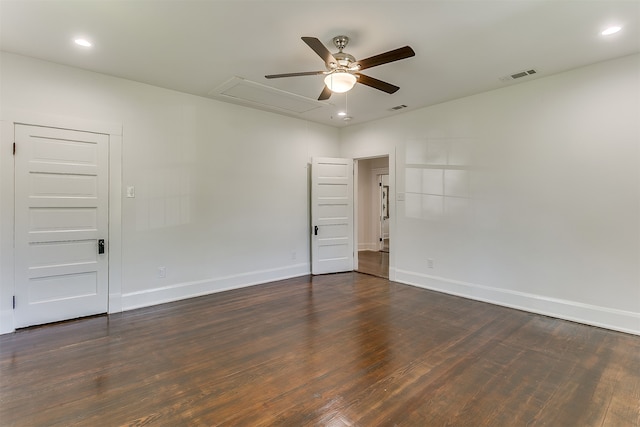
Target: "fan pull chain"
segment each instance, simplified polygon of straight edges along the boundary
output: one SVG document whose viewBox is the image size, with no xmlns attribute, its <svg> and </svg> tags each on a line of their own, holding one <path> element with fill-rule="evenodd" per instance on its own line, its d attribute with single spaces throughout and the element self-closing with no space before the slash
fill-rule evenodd
<svg viewBox="0 0 640 427">
<path fill-rule="evenodd" d="M 345 92 L 345 117 L 348 117 L 348 92 Z"/>
</svg>

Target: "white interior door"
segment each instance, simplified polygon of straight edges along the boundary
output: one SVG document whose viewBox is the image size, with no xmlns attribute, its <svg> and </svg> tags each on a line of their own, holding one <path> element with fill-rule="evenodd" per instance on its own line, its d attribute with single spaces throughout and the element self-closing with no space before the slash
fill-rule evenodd
<svg viewBox="0 0 640 427">
<path fill-rule="evenodd" d="M 353 195 L 353 160 L 337 158 L 313 158 L 312 163 L 311 207 L 312 217 L 312 274 L 321 274 L 348 271 L 352 271 L 354 266 Z"/>
<path fill-rule="evenodd" d="M 35 126 L 15 125 L 16 150 L 15 157 L 15 327 L 22 327 L 108 312 L 108 257 L 107 252 L 108 220 L 108 163 L 109 135 Z M 104 241 L 104 252 L 99 249 L 99 239 Z"/>
</svg>

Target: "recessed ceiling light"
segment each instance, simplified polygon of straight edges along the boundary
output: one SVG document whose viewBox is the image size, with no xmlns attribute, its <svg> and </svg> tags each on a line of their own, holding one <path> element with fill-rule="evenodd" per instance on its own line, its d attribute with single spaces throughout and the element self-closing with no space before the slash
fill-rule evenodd
<svg viewBox="0 0 640 427">
<path fill-rule="evenodd" d="M 614 34 L 618 32 L 623 28 L 619 26 L 612 26 L 602 31 L 601 34 L 605 36 Z"/>
<path fill-rule="evenodd" d="M 91 47 L 92 45 L 92 43 L 85 39 L 79 38 L 77 39 L 75 39 L 74 42 L 78 45 L 84 47 Z"/>
<path fill-rule="evenodd" d="M 346 112 L 341 112 L 343 111 L 337 113 L 339 117 L 340 116 L 346 116 Z"/>
</svg>

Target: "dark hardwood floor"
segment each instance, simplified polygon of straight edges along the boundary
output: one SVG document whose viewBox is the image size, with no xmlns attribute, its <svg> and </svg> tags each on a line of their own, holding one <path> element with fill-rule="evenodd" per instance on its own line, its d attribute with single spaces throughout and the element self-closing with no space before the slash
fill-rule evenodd
<svg viewBox="0 0 640 427">
<path fill-rule="evenodd" d="M 223 425 L 232 426 L 561 426 L 640 426 L 640 337 L 628 335 L 432 292 L 355 272 L 325 276 L 297 278 L 113 315 L 76 320 L 0 336 L 0 426 L 143 426 Z"/>
<path fill-rule="evenodd" d="M 381 251 L 358 251 L 358 272 L 372 275 L 384 278 L 389 278 L 389 253 Z"/>
</svg>

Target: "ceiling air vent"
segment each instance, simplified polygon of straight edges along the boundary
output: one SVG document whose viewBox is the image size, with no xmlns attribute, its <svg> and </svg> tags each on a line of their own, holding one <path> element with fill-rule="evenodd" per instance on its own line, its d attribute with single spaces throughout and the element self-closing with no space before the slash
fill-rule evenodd
<svg viewBox="0 0 640 427">
<path fill-rule="evenodd" d="M 397 111 L 402 109 L 407 108 L 407 105 L 401 104 L 403 105 L 400 105 L 390 108 L 390 111 Z"/>
<path fill-rule="evenodd" d="M 531 75 L 535 74 L 538 72 L 534 69 L 530 69 L 505 76 L 499 78 L 502 82 L 507 82 L 525 77 Z"/>
</svg>

